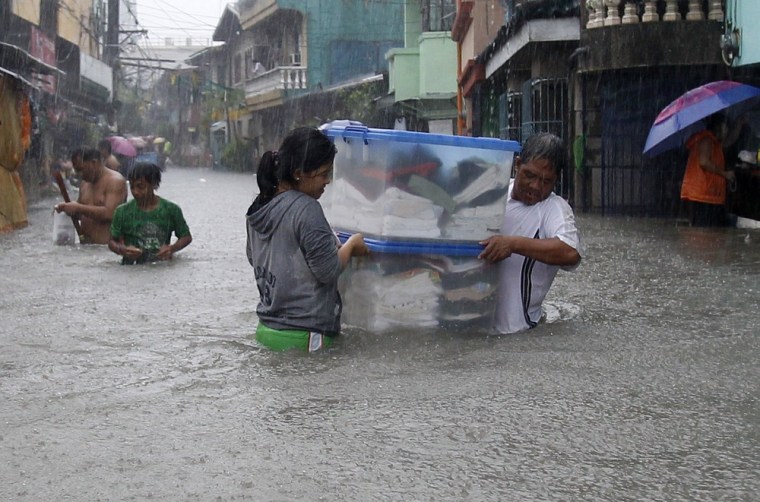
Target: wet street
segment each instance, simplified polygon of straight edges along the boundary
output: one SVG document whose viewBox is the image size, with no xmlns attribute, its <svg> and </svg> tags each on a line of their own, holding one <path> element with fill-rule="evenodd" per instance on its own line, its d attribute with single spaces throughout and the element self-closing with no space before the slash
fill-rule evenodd
<svg viewBox="0 0 760 502">
<path fill-rule="evenodd" d="M 576 273 L 559 273 L 546 305 L 550 321 L 527 333 L 498 337 L 415 330 L 379 335 L 348 328 L 333 349 L 317 355 L 269 352 L 254 343 L 257 292 L 246 256 L 244 214 L 255 193 L 255 176 L 171 167 L 157 193 L 181 205 L 195 240 L 170 263 L 125 268 L 105 246 L 55 246 L 51 238 L 54 195 L 29 207 L 29 227 L 0 237 L 0 500 L 495 500 L 650 500 L 673 501 L 759 500 L 760 496 L 760 342 L 760 231 L 688 228 L 671 221 L 578 215 L 587 254 Z"/>
</svg>

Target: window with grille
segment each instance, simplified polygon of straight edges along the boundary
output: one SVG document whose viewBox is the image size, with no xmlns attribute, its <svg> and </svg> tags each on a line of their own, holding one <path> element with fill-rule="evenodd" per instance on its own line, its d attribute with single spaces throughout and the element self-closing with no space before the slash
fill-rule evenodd
<svg viewBox="0 0 760 502">
<path fill-rule="evenodd" d="M 422 0 L 422 28 L 423 32 L 445 31 L 450 31 L 452 27 L 456 14 L 456 0 Z"/>
<path fill-rule="evenodd" d="M 556 135 L 563 139 L 567 145 L 565 121 L 568 112 L 567 79 L 560 77 L 546 77 L 526 81 L 523 85 L 522 114 L 522 137 L 525 141 L 530 135 L 540 132 L 548 132 Z M 558 178 L 554 193 L 566 198 L 569 196 L 572 179 L 567 165 Z"/>
<path fill-rule="evenodd" d="M 249 48 L 245 49 L 244 55 L 245 77 L 247 79 L 253 78 L 253 65 L 254 61 L 253 54 L 253 48 Z"/>
<path fill-rule="evenodd" d="M 522 92 L 509 92 L 499 96 L 499 132 L 500 138 L 522 142 Z"/>
<path fill-rule="evenodd" d="M 565 138 L 565 120 L 568 105 L 567 94 L 567 78 L 541 78 L 526 81 L 523 85 L 522 114 L 522 137 L 525 138 L 537 132 L 550 132 L 560 137 Z"/>
<path fill-rule="evenodd" d="M 233 77 L 234 83 L 240 83 L 242 78 L 241 71 L 241 65 L 242 63 L 240 54 L 236 54 L 234 58 L 234 65 L 233 70 L 234 74 Z"/>
</svg>

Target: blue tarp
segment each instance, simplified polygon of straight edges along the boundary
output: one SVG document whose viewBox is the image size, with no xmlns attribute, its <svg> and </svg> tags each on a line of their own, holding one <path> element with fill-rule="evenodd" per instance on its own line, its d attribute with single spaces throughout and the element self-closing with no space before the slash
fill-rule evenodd
<svg viewBox="0 0 760 502">
<path fill-rule="evenodd" d="M 157 165 L 159 164 L 158 157 L 158 152 L 144 152 L 137 155 L 134 160 L 135 163 L 142 162 L 152 163 Z"/>
</svg>

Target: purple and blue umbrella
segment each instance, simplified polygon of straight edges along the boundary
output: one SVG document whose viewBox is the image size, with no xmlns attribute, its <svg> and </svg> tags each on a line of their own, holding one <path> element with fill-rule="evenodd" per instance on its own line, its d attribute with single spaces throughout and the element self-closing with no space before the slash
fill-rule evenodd
<svg viewBox="0 0 760 502">
<path fill-rule="evenodd" d="M 671 149 L 679 147 L 693 134 L 705 128 L 703 119 L 715 113 L 732 107 L 741 103 L 745 104 L 753 98 L 760 96 L 760 89 L 752 86 L 732 81 L 723 80 L 709 83 L 688 91 L 671 103 L 659 113 L 650 131 L 644 148 L 643 153 L 650 156 L 654 156 Z"/>
</svg>

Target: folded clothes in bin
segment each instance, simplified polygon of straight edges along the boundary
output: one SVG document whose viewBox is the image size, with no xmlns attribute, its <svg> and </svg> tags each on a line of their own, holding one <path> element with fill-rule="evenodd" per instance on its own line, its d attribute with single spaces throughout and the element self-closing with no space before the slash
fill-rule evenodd
<svg viewBox="0 0 760 502">
<path fill-rule="evenodd" d="M 438 327 L 439 304 L 442 291 L 437 273 L 431 270 L 411 269 L 391 274 L 387 274 L 377 269 L 360 269 L 353 275 L 342 293 L 344 300 L 344 322 L 359 325 L 371 331 L 382 332 L 396 328 L 412 326 L 423 327 Z"/>
<path fill-rule="evenodd" d="M 376 235 L 390 234 L 400 237 L 415 237 L 434 238 L 442 234 L 437 222 L 444 210 L 428 199 L 411 194 L 394 187 L 387 189 L 383 202 L 370 201 L 348 181 L 341 179 L 334 182 L 331 188 L 332 198 L 341 200 L 344 205 L 352 208 L 353 210 L 333 211 L 330 222 L 333 227 L 350 229 L 361 228 L 363 232 Z"/>
<path fill-rule="evenodd" d="M 476 242 L 455 242 L 427 239 L 401 240 L 383 240 L 369 236 L 364 239 L 371 253 L 368 257 L 355 258 L 341 278 L 339 285 L 344 304 L 343 323 L 376 332 L 405 328 L 409 329 L 424 328 L 465 329 L 469 332 L 491 332 L 496 301 L 497 279 L 493 265 L 476 258 L 483 247 Z M 339 238 L 344 242 L 350 234 L 338 231 Z"/>
<path fill-rule="evenodd" d="M 329 223 L 337 228 L 374 234 L 381 238 L 439 238 L 449 240 L 481 240 L 491 236 L 500 225 L 507 194 L 514 156 L 519 150 L 519 143 L 492 138 L 476 138 L 394 130 L 372 129 L 353 123 L 340 122 L 325 125 L 323 130 L 334 141 L 338 151 L 334 163 L 334 180 L 330 189 L 321 199 Z M 421 206 L 427 205 L 433 212 L 421 209 L 416 213 L 397 209 L 411 201 Z"/>
</svg>

